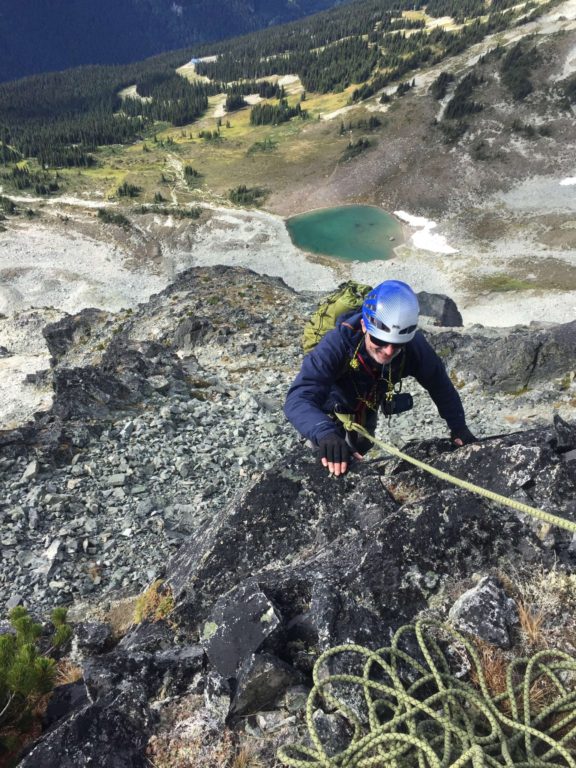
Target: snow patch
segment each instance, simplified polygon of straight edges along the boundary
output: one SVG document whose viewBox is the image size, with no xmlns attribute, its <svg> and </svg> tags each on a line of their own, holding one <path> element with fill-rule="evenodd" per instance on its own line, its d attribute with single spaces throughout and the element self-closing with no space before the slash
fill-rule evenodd
<svg viewBox="0 0 576 768">
<path fill-rule="evenodd" d="M 453 254 L 458 253 L 458 250 L 449 245 L 444 235 L 432 231 L 437 227 L 437 223 L 424 217 L 414 216 L 404 211 L 394 211 L 395 216 L 410 226 L 419 229 L 411 237 L 412 244 L 418 249 L 430 251 L 439 254 Z"/>
</svg>

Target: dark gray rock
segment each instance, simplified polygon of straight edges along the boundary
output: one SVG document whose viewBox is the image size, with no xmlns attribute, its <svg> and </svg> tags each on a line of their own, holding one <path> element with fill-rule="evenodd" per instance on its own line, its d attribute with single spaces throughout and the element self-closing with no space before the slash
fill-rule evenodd
<svg viewBox="0 0 576 768">
<path fill-rule="evenodd" d="M 300 675 L 289 665 L 270 654 L 254 654 L 245 660 L 238 674 L 236 690 L 230 708 L 230 716 L 235 717 L 246 716 L 271 707 L 285 692 L 289 687 L 301 681 Z"/>
<path fill-rule="evenodd" d="M 192 542 L 186 544 L 174 560 L 168 564 L 166 576 L 176 598 L 178 619 L 196 626 L 199 620 L 204 620 L 218 597 L 249 576 L 263 569 L 295 562 L 338 537 L 344 531 L 362 530 L 370 524 L 371 516 L 382 516 L 396 508 L 383 489 L 376 470 L 366 466 L 361 472 L 351 472 L 336 483 L 317 462 L 299 449 L 268 472 L 233 504 L 226 508 L 200 531 Z"/>
<path fill-rule="evenodd" d="M 352 739 L 353 734 L 353 730 L 349 722 L 345 718 L 338 714 L 328 714 L 319 709 L 313 713 L 313 721 L 318 735 L 327 755 L 331 757 L 343 752 L 349 745 Z"/>
<path fill-rule="evenodd" d="M 555 438 L 555 448 L 558 452 L 565 453 L 576 449 L 576 424 L 572 424 L 562 419 L 559 415 L 555 414 L 553 418 L 553 423 Z"/>
<path fill-rule="evenodd" d="M 155 622 L 143 622 L 138 624 L 125 635 L 118 644 L 117 648 L 127 652 L 150 652 L 168 650 L 174 645 L 174 631 L 163 621 Z"/>
<path fill-rule="evenodd" d="M 217 727 L 224 728 L 230 710 L 231 694 L 231 687 L 229 681 L 221 676 L 216 670 L 208 670 L 204 679 L 204 705 L 210 719 Z"/>
<path fill-rule="evenodd" d="M 66 717 L 67 717 L 73 712 L 89 704 L 88 696 L 85 685 L 83 681 L 75 682 L 55 687 L 50 698 L 45 712 L 42 719 L 43 730 L 47 730 Z"/>
<path fill-rule="evenodd" d="M 493 507 L 482 498 L 451 487 L 401 463 L 397 467 L 398 474 L 382 482 L 376 465 L 362 465 L 338 482 L 327 477 L 312 459 L 298 451 L 284 458 L 235 503 L 231 504 L 191 546 L 187 545 L 168 568 L 169 578 L 176 593 L 180 620 L 191 625 L 208 613 L 207 606 L 228 590 L 234 578 L 251 590 L 254 582 L 273 605 L 285 628 L 285 647 L 273 651 L 302 671 L 309 672 L 316 652 L 332 645 L 350 642 L 375 647 L 385 645 L 398 625 L 409 622 L 426 606 L 429 596 L 448 577 L 458 578 L 514 557 L 540 563 L 545 555 L 540 541 L 513 510 Z M 492 481 L 496 488 L 510 493 L 532 483 L 553 493 L 570 484 L 542 429 L 533 437 L 537 444 L 517 445 L 518 436 L 487 444 L 488 463 L 479 460 L 477 445 L 451 452 L 448 441 L 433 441 L 421 445 L 421 457 L 464 477 L 482 473 L 484 485 L 492 461 L 499 469 Z M 393 501 L 394 488 L 398 482 L 414 491 L 414 500 L 403 504 Z M 242 600 L 234 607 L 234 595 L 246 594 L 241 591 L 227 593 L 222 605 L 239 616 Z M 218 657 L 225 658 L 226 648 L 219 647 Z M 233 641 L 229 652 L 238 658 Z"/>
<path fill-rule="evenodd" d="M 62 357 L 76 344 L 81 343 L 92 334 L 94 327 L 102 324 L 110 317 L 109 313 L 93 308 L 86 308 L 74 316 L 67 315 L 58 321 L 45 326 L 42 332 L 54 362 Z"/>
<path fill-rule="evenodd" d="M 204 628 L 204 647 L 210 661 L 222 676 L 227 678 L 235 676 L 238 668 L 243 662 L 262 646 L 263 642 L 280 626 L 280 620 L 272 604 L 259 588 L 257 582 L 249 581 L 228 593 L 218 600 Z"/>
<path fill-rule="evenodd" d="M 554 447 L 555 437 L 552 430 L 539 428 L 489 439 L 455 450 L 446 442 L 431 441 L 411 442 L 405 448 L 407 453 L 443 471 L 507 497 L 516 497 L 530 506 L 541 506 L 557 515 L 570 517 L 571 502 L 576 500 L 576 479 Z M 414 469 L 406 462 L 399 462 L 393 473 L 399 473 L 397 482 L 405 483 L 424 494 L 446 488 L 446 483 L 421 470 Z M 493 514 L 500 514 L 501 506 Z"/>
<path fill-rule="evenodd" d="M 497 579 L 490 577 L 485 577 L 473 588 L 462 594 L 450 609 L 449 618 L 455 627 L 460 631 L 475 635 L 487 643 L 506 649 L 511 647 L 510 628 L 518 624 L 518 611 L 514 600 L 508 597 Z"/>
<path fill-rule="evenodd" d="M 182 692 L 204 665 L 204 651 L 199 645 L 185 645 L 149 653 L 141 651 L 129 652 L 118 648 L 109 653 L 86 660 L 83 665 L 84 679 L 92 699 L 99 699 L 132 685 L 137 685 L 144 689 L 150 697 L 169 682 L 172 688 Z"/>
<path fill-rule="evenodd" d="M 576 321 L 543 329 L 516 327 L 509 329 L 501 329 L 497 332 L 476 328 L 462 334 L 447 332 L 428 336 L 431 344 L 446 362 L 449 369 L 454 369 L 472 380 L 477 380 L 490 391 L 514 393 L 564 375 L 576 367 Z"/>
<path fill-rule="evenodd" d="M 109 649 L 112 643 L 112 633 L 111 628 L 108 624 L 99 622 L 83 622 L 74 625 L 73 630 L 72 644 L 73 654 L 80 657 L 95 654 L 102 653 Z"/>
<path fill-rule="evenodd" d="M 177 327 L 174 333 L 173 340 L 174 346 L 178 349 L 190 349 L 205 340 L 206 337 L 213 332 L 213 325 L 207 318 L 193 317 L 191 318 L 185 318 Z"/>
<path fill-rule="evenodd" d="M 462 317 L 454 301 L 450 298 L 442 294 L 434 294 L 423 291 L 417 294 L 420 307 L 420 314 L 427 317 L 432 317 L 435 321 L 437 325 L 445 327 L 459 327 L 463 326 L 463 322 Z"/>
<path fill-rule="evenodd" d="M 95 764 L 105 768 L 148 768 L 149 762 L 144 753 L 151 731 L 153 720 L 147 702 L 147 695 L 141 687 L 134 685 L 129 690 L 119 694 L 113 694 L 89 705 L 74 713 L 60 725 L 49 732 L 35 744 L 19 764 L 20 768 L 92 768 Z"/>
</svg>

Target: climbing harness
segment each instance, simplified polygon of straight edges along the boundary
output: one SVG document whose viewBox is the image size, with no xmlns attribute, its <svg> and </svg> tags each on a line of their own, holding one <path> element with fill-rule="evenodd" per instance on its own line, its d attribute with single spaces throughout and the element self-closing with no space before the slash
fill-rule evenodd
<svg viewBox="0 0 576 768">
<path fill-rule="evenodd" d="M 576 523 L 552 514 L 540 509 L 532 507 L 521 502 L 501 495 L 456 477 L 433 467 L 404 453 L 395 447 L 376 438 L 360 425 L 354 422 L 353 415 L 336 413 L 337 418 L 341 421 L 346 431 L 356 431 L 384 451 L 408 462 L 432 475 L 470 492 L 475 493 L 498 503 L 527 514 L 545 523 L 565 529 L 576 534 Z"/>
<path fill-rule="evenodd" d="M 497 768 L 576 768 L 576 659 L 559 650 L 540 651 L 530 658 L 515 659 L 508 665 L 504 691 L 491 691 L 477 650 L 469 640 L 448 626 L 431 620 L 421 620 L 397 629 L 389 647 L 373 650 L 354 644 L 337 646 L 326 651 L 316 661 L 313 672 L 313 687 L 307 700 L 306 723 L 312 746 L 290 745 L 279 749 L 278 758 L 289 768 Z M 336 755 L 323 744 L 314 716 L 322 700 L 347 720 L 353 729 L 348 745 Z M 451 672 L 450 658 L 467 655 L 470 671 L 467 677 L 478 682 L 474 685 Z M 547 692 L 538 702 L 535 690 Z M 401 648 L 401 643 L 412 650 L 412 655 Z"/>
</svg>

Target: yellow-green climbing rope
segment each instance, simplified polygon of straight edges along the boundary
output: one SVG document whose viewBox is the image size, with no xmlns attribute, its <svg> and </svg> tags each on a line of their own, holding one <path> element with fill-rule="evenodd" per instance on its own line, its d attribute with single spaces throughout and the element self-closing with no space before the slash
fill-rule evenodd
<svg viewBox="0 0 576 768">
<path fill-rule="evenodd" d="M 376 438 L 360 425 L 354 422 L 352 415 L 336 414 L 347 431 L 355 431 L 371 441 L 382 450 L 404 460 L 425 471 L 441 479 L 466 490 L 483 496 L 491 500 L 532 516 L 548 524 L 562 528 L 576 534 L 576 523 L 549 513 L 544 510 L 532 507 L 521 502 L 501 495 L 456 477 L 433 467 L 404 453 L 395 447 Z"/>
<path fill-rule="evenodd" d="M 292 768 L 490 768 L 576 768 L 576 659 L 561 651 L 541 651 L 529 659 L 517 659 L 508 666 L 505 690 L 495 695 L 490 691 L 477 651 L 465 637 L 451 628 L 430 620 L 424 620 L 401 628 L 395 633 L 390 646 L 373 651 L 359 645 L 342 645 L 328 650 L 317 659 L 313 674 L 314 685 L 307 700 L 306 719 L 311 745 L 288 745 L 277 752 L 281 762 Z M 317 730 L 314 714 L 322 702 L 347 720 L 353 731 L 346 749 L 330 755 Z M 457 653 L 470 666 L 466 677 L 477 681 L 475 685 L 456 676 L 450 671 Z M 416 646 L 417 650 L 409 654 L 404 648 Z"/>
</svg>

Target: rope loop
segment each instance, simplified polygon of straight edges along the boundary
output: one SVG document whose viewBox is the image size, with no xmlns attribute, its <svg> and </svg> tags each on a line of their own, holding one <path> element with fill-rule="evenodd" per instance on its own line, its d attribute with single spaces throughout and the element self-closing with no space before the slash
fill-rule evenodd
<svg viewBox="0 0 576 768">
<path fill-rule="evenodd" d="M 310 744 L 283 746 L 278 753 L 280 761 L 291 768 L 535 768 L 576 768 L 576 659 L 561 651 L 546 650 L 536 654 L 530 659 L 516 659 L 509 667 L 504 691 L 491 692 L 476 649 L 468 639 L 447 625 L 426 619 L 397 629 L 390 646 L 373 650 L 351 643 L 326 650 L 316 661 L 313 672 L 313 686 L 306 705 L 306 721 Z M 352 735 L 346 748 L 335 754 L 324 744 L 316 726 L 314 714 L 321 706 L 344 717 L 352 727 Z M 477 681 L 475 685 L 449 671 L 457 649 L 466 656 L 470 668 L 467 678 Z M 412 655 L 398 647 L 411 639 Z M 545 696 L 536 696 L 535 690 L 545 690 Z"/>
</svg>

